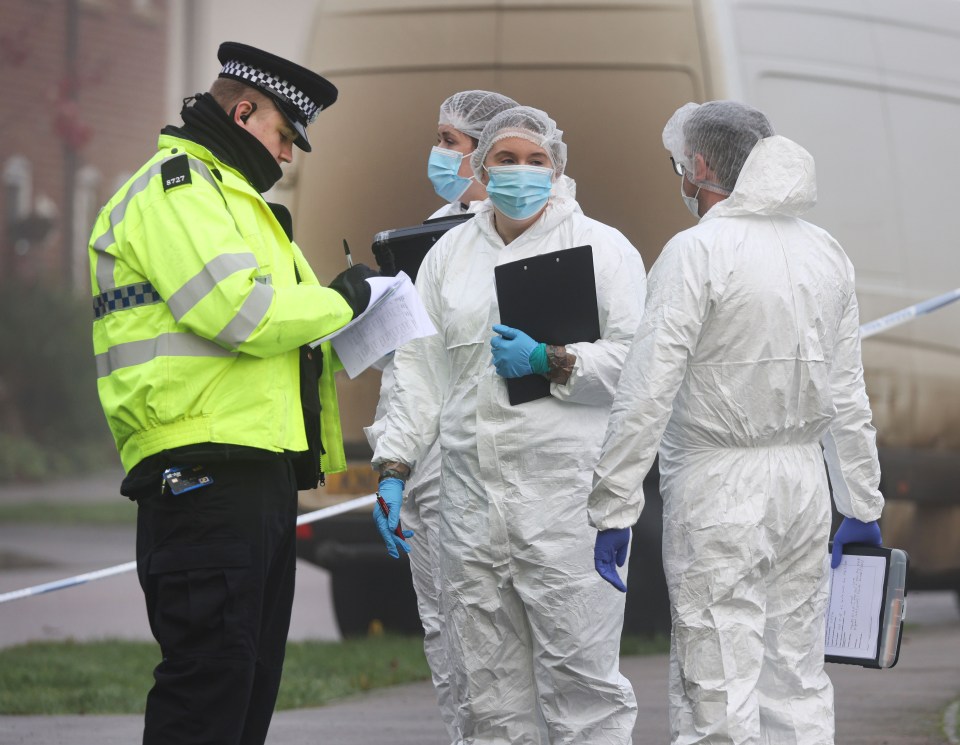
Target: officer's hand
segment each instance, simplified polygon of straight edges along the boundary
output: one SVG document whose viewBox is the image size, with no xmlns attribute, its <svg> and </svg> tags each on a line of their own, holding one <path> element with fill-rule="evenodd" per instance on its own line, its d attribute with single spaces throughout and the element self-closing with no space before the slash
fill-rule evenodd
<svg viewBox="0 0 960 745">
<path fill-rule="evenodd" d="M 845 516 L 834 537 L 832 551 L 831 568 L 837 568 L 842 561 L 843 548 L 845 544 L 864 544 L 874 546 L 880 546 L 882 542 L 881 532 L 877 521 L 865 523 L 853 518 Z"/>
<path fill-rule="evenodd" d="M 594 556 L 595 568 L 602 578 L 611 584 L 618 590 L 625 593 L 627 589 L 615 568 L 622 567 L 626 561 L 630 538 L 630 528 L 602 530 L 598 532 L 595 543 Z"/>
<path fill-rule="evenodd" d="M 379 482 L 378 493 L 385 503 L 388 515 L 384 515 L 384 508 L 378 503 L 373 506 L 373 517 L 377 528 L 385 543 L 388 554 L 393 558 L 399 558 L 398 548 L 409 554 L 411 549 L 404 539 L 412 537 L 415 533 L 410 530 L 404 530 L 399 527 L 400 515 L 404 482 L 396 478 L 386 478 Z"/>
<path fill-rule="evenodd" d="M 351 307 L 354 319 L 368 307 L 371 295 L 370 284 L 364 280 L 370 277 L 380 276 L 376 271 L 363 264 L 356 264 L 340 274 L 328 286 L 340 293 Z"/>
</svg>

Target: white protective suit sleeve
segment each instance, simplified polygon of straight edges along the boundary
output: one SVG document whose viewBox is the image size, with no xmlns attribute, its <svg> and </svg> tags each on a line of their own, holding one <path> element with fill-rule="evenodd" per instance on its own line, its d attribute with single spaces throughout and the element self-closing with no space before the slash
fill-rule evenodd
<svg viewBox="0 0 960 745">
<path fill-rule="evenodd" d="M 459 202 L 453 202 L 445 205 L 431 214 L 427 219 L 430 220 L 460 215 L 473 211 L 473 205 L 479 205 L 481 202 L 473 202 L 469 208 L 465 208 L 463 204 Z"/>
<path fill-rule="evenodd" d="M 626 356 L 636 330 L 636 307 L 643 308 L 646 295 L 646 278 L 639 254 L 623 235 L 614 230 L 607 230 L 604 242 L 596 241 L 595 250 L 604 250 L 607 261 L 595 261 L 595 267 L 599 267 L 595 279 L 597 290 L 601 339 L 593 343 L 575 343 L 566 345 L 566 350 L 577 358 L 570 377 L 565 384 L 551 384 L 551 394 L 560 400 L 586 405 L 611 406 Z"/>
<path fill-rule="evenodd" d="M 417 461 L 421 459 L 438 436 L 440 412 L 443 394 L 447 387 L 448 363 L 442 332 L 433 335 L 412 340 L 396 350 L 394 360 L 394 385 L 389 406 L 377 441 L 372 460 L 374 466 L 387 461 L 399 461 L 415 469 Z M 443 236 L 426 256 L 418 272 L 416 288 L 435 328 L 442 329 L 437 259 L 441 251 L 437 250 L 451 233 L 457 232 L 455 227 Z"/>
<path fill-rule="evenodd" d="M 384 430 L 385 424 L 385 418 L 390 405 L 392 388 L 394 380 L 394 365 L 393 354 L 389 354 L 377 361 L 382 363 L 380 392 L 373 423 L 363 429 L 370 448 L 375 449 L 378 441 Z"/>
<path fill-rule="evenodd" d="M 836 507 L 841 514 L 865 522 L 876 521 L 880 516 L 885 501 L 879 491 L 879 473 L 876 468 L 877 460 L 876 433 L 871 423 L 872 413 L 864 385 L 859 325 L 859 309 L 855 293 L 851 292 L 838 330 L 836 347 L 830 370 L 830 380 L 833 402 L 838 412 L 821 440 Z"/>
<path fill-rule="evenodd" d="M 690 355 L 695 348 L 706 315 L 709 299 L 709 253 L 699 243 L 692 245 L 680 234 L 667 244 L 648 276 L 646 309 L 621 374 L 599 461 L 594 471 L 593 489 L 588 499 L 588 521 L 598 530 L 630 527 L 637 522 L 644 503 L 642 483 L 656 456 L 661 437 L 671 416 L 674 399 L 683 381 Z"/>
<path fill-rule="evenodd" d="M 394 354 L 390 352 L 371 366 L 381 371 L 381 384 L 378 402 L 373 423 L 363 429 L 370 448 L 375 450 L 377 443 L 385 428 L 385 418 L 391 402 L 391 391 L 394 381 Z M 429 216 L 428 220 L 465 214 L 470 211 L 459 202 L 452 202 L 444 205 Z M 481 202 L 473 202 L 474 206 Z"/>
</svg>

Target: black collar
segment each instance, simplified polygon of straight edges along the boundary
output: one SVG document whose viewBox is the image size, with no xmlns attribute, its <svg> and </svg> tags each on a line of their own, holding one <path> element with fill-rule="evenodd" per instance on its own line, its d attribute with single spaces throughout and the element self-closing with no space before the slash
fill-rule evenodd
<svg viewBox="0 0 960 745">
<path fill-rule="evenodd" d="M 167 126 L 161 132 L 186 139 L 205 147 L 223 162 L 239 171 L 260 194 L 270 189 L 283 175 L 281 167 L 263 144 L 245 129 L 235 124 L 208 92 L 184 100 L 184 106 L 180 113 L 184 123 L 183 127 Z"/>
</svg>

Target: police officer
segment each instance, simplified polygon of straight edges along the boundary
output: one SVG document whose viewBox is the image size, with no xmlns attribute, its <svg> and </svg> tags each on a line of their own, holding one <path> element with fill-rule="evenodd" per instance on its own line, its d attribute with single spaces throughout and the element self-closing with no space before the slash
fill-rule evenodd
<svg viewBox="0 0 960 745">
<path fill-rule="evenodd" d="M 282 176 L 280 164 L 293 161 L 293 146 L 311 152 L 306 126 L 337 99 L 337 87 L 310 70 L 253 47 L 228 41 L 218 48 L 222 70 L 209 92 L 185 100 L 181 125 L 163 128 L 156 153 L 114 196 L 99 214 L 89 244 L 95 318 L 93 332 L 100 398 L 127 474 L 120 491 L 138 503 L 137 562 L 151 628 L 163 652 L 146 705 L 144 743 L 264 743 L 278 691 L 294 590 L 296 490 L 315 487 L 326 472 L 344 470 L 345 464 L 333 374 L 338 363 L 325 344 L 314 350 L 306 344 L 345 325 L 369 303 L 368 267 L 358 265 L 338 276 L 328 288 L 320 284 L 292 237 L 292 222 L 286 208 L 266 202 L 262 195 Z"/>
</svg>

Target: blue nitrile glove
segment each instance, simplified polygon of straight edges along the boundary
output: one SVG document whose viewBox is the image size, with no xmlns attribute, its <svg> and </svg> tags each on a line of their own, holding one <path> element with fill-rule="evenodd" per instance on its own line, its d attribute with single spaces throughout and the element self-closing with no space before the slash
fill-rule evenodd
<svg viewBox="0 0 960 745">
<path fill-rule="evenodd" d="M 491 338 L 493 362 L 499 375 L 506 378 L 516 378 L 536 373 L 545 375 L 549 369 L 546 356 L 546 345 L 535 341 L 524 332 L 504 325 L 493 325 L 493 331 L 498 335 Z"/>
<path fill-rule="evenodd" d="M 853 518 L 845 517 L 837 530 L 833 540 L 831 568 L 838 567 L 842 559 L 843 548 L 845 544 L 865 544 L 873 546 L 880 546 L 882 542 L 881 532 L 877 521 L 865 523 Z"/>
<path fill-rule="evenodd" d="M 399 558 L 398 546 L 406 553 L 410 552 L 410 546 L 402 539 L 412 537 L 415 533 L 410 530 L 403 530 L 399 528 L 399 522 L 404 484 L 402 480 L 390 477 L 379 482 L 378 495 L 384 499 L 389 515 L 384 515 L 383 509 L 379 503 L 375 504 L 373 510 L 373 516 L 378 530 L 385 543 L 389 555 L 394 558 Z"/>
<path fill-rule="evenodd" d="M 630 538 L 630 528 L 622 529 L 614 529 L 600 530 L 596 537 L 594 553 L 595 568 L 601 577 L 612 585 L 618 590 L 625 593 L 627 589 L 615 567 L 622 567 L 626 561 Z"/>
</svg>

